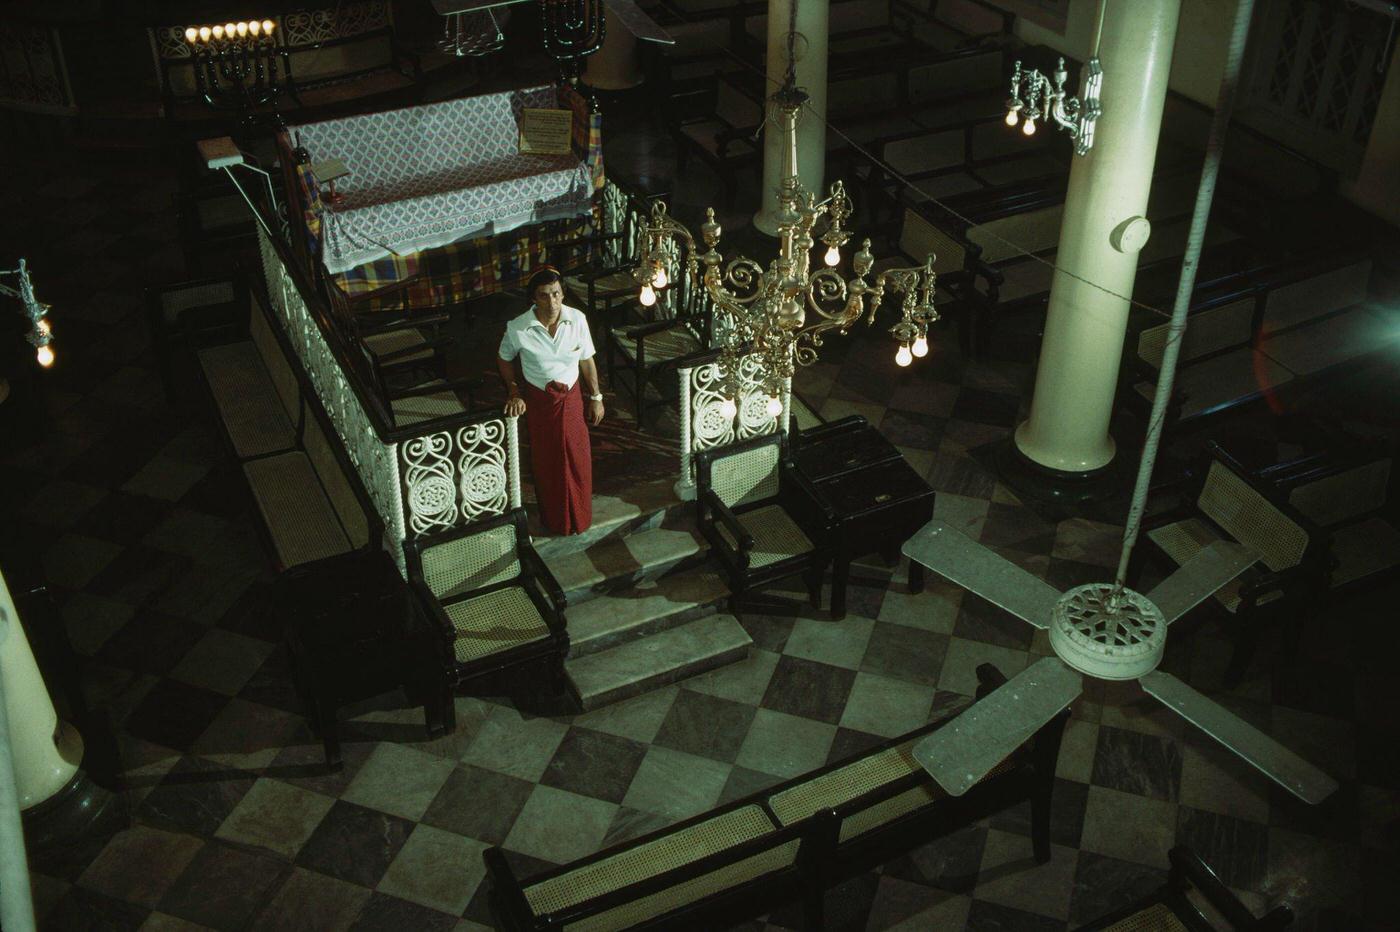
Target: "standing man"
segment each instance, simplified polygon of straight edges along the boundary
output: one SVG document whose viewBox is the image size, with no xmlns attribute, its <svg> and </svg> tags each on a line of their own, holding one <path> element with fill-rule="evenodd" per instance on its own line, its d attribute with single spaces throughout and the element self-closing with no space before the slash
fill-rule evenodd
<svg viewBox="0 0 1400 932">
<path fill-rule="evenodd" d="M 591 526 L 591 443 L 585 423 L 597 426 L 604 417 L 603 397 L 594 360 L 595 351 L 585 314 L 564 304 L 561 276 L 552 266 L 543 266 L 530 277 L 527 288 L 535 306 L 508 323 L 498 353 L 498 370 L 510 396 L 503 411 L 510 416 L 527 415 L 535 488 L 543 522 L 554 535 L 576 534 Z M 523 396 L 517 381 L 514 361 L 518 356 L 524 384 Z"/>
</svg>

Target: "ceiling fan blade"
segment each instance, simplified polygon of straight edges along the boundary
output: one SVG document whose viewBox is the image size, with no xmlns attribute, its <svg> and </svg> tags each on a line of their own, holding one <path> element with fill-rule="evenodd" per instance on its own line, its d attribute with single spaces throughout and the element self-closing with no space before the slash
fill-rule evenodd
<svg viewBox="0 0 1400 932">
<path fill-rule="evenodd" d="M 1240 544 L 1231 541 L 1219 540 L 1202 549 L 1149 592 L 1146 597 L 1155 604 L 1169 624 L 1182 616 L 1236 577 L 1260 558 L 1257 554 Z"/>
<path fill-rule="evenodd" d="M 1140 683 L 1146 691 L 1306 803 L 1317 805 L 1338 789 L 1338 783 L 1324 772 L 1238 716 L 1170 674 L 1157 670 L 1142 677 Z"/>
<path fill-rule="evenodd" d="M 1049 584 L 941 521 L 932 520 L 905 542 L 902 551 L 905 555 L 957 584 L 1039 628 L 1046 628 L 1052 611 L 1063 593 Z"/>
<path fill-rule="evenodd" d="M 1056 715 L 1069 706 L 1082 691 L 1082 676 L 1055 657 L 1046 657 L 1024 670 L 940 728 L 931 733 L 914 747 L 913 756 L 945 791 L 952 796 L 963 795 Z"/>
</svg>

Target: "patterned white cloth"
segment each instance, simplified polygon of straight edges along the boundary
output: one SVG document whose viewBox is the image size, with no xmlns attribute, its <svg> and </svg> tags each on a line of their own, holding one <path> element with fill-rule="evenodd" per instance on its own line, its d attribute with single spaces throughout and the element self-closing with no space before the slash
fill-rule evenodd
<svg viewBox="0 0 1400 932">
<path fill-rule="evenodd" d="M 587 163 L 573 155 L 555 156 L 519 154 L 518 118 L 522 108 L 557 108 L 554 87 L 544 86 L 290 127 L 292 138 L 306 148 L 314 162 L 338 157 L 351 172 L 336 183 L 343 200 L 323 212 L 324 262 L 328 272 L 339 273 L 393 254 L 408 254 L 466 238 L 501 234 L 522 225 L 580 215 L 590 210 L 591 180 Z"/>
<path fill-rule="evenodd" d="M 525 380 L 542 391 L 552 380 L 572 388 L 579 376 L 579 362 L 594 357 L 595 350 L 586 316 L 579 310 L 566 305 L 562 309 L 555 335 L 551 337 L 547 329 L 539 320 L 532 308 L 508 322 L 498 353 L 501 359 L 509 361 L 520 356 Z"/>
</svg>

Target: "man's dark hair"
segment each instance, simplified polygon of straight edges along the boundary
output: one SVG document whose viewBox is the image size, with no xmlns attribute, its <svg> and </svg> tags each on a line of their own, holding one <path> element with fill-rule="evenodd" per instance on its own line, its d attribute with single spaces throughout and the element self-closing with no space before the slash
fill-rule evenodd
<svg viewBox="0 0 1400 932">
<path fill-rule="evenodd" d="M 561 275 L 555 267 L 548 265 L 544 265 L 537 269 L 530 277 L 527 284 L 528 295 L 532 301 L 538 289 L 561 281 Z"/>
</svg>

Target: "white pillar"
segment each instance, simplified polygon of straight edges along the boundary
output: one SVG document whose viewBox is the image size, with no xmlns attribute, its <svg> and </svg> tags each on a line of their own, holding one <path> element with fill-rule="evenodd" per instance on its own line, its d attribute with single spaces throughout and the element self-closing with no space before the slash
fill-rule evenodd
<svg viewBox="0 0 1400 932">
<path fill-rule="evenodd" d="M 802 0 L 797 9 L 797 36 L 795 46 L 796 84 L 810 96 L 797 121 L 798 175 L 807 190 L 820 196 L 824 189 L 828 47 L 828 0 Z M 784 156 L 781 111 L 770 102 L 766 106 L 767 121 L 764 127 L 764 159 L 760 209 L 754 219 L 754 226 L 765 234 L 777 235 L 778 193 L 782 178 Z M 766 95 L 770 96 L 783 84 L 788 64 L 788 37 L 792 0 L 770 0 L 768 13 L 767 70 Z"/>
<path fill-rule="evenodd" d="M 1071 273 L 1123 296 L 1132 295 L 1139 253 L 1149 233 L 1145 218 L 1181 0 L 1135 0 L 1130 4 L 1114 4 L 1104 24 L 1100 55 L 1103 68 L 1102 111 L 1091 152 L 1072 161 L 1056 262 L 1063 270 L 1054 273 L 1030 416 L 1015 432 L 1016 448 L 1033 462 L 1061 472 L 1086 473 L 1106 466 L 1114 456 L 1115 444 L 1108 432 L 1128 315 L 1128 302 L 1071 277 Z M 1047 124 L 1041 132 L 1055 131 Z"/>
<path fill-rule="evenodd" d="M 34 658 L 6 584 L 0 573 L 0 675 L 3 679 L 5 709 L 8 715 L 10 752 L 21 809 L 29 809 L 51 798 L 74 779 L 81 761 L 83 744 L 80 734 L 70 725 L 60 722 Z"/>
<path fill-rule="evenodd" d="M 642 83 L 643 77 L 637 54 L 638 39 L 621 21 L 611 7 L 604 4 L 606 30 L 604 42 L 598 50 L 585 58 L 585 69 L 581 80 L 590 88 L 613 91 L 630 89 Z"/>
</svg>

